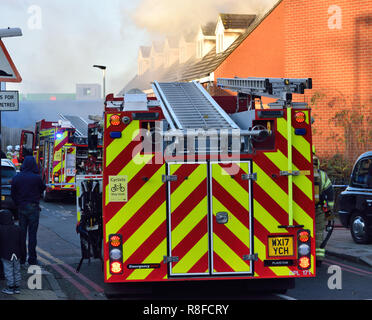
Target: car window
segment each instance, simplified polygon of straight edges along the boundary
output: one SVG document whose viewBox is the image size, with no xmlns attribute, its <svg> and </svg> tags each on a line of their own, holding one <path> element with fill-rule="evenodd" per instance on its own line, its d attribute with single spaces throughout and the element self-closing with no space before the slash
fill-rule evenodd
<svg viewBox="0 0 372 320">
<path fill-rule="evenodd" d="M 2 179 L 8 179 L 13 178 L 16 174 L 16 170 L 14 168 L 7 166 L 2 166 L 1 169 L 1 175 Z"/>
<path fill-rule="evenodd" d="M 364 158 L 359 161 L 356 165 L 352 176 L 352 185 L 356 187 L 363 188 L 372 188 L 372 158 Z"/>
</svg>

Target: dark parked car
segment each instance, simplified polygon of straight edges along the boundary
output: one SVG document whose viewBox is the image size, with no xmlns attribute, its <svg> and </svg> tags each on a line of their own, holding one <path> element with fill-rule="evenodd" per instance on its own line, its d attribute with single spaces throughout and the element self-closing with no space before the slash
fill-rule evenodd
<svg viewBox="0 0 372 320">
<path fill-rule="evenodd" d="M 7 159 L 1 159 L 1 208 L 4 209 L 9 209 L 13 214 L 15 219 L 18 219 L 18 216 L 16 207 L 11 197 L 11 181 L 12 179 L 16 174 L 17 173 L 15 165 L 9 160 Z"/>
<path fill-rule="evenodd" d="M 344 227 L 350 228 L 352 237 L 355 242 L 361 244 L 372 243 L 372 150 L 363 154 L 359 157 L 354 165 L 349 185 L 339 196 L 337 200 L 338 204 L 338 212 L 341 222 Z"/>
</svg>

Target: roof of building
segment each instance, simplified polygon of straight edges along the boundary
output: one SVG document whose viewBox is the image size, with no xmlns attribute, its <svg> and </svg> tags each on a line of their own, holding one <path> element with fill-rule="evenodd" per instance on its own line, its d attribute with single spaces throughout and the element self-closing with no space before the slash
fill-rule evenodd
<svg viewBox="0 0 372 320">
<path fill-rule="evenodd" d="M 174 37 L 175 36 L 171 37 L 167 37 L 166 40 L 169 46 L 169 47 L 174 49 L 178 48 L 179 41 L 178 37 Z"/>
<path fill-rule="evenodd" d="M 230 29 L 245 29 L 249 27 L 255 19 L 257 15 L 251 14 L 230 14 L 220 13 L 219 16 L 222 22 L 225 29 L 225 30 Z"/>
<path fill-rule="evenodd" d="M 206 24 L 201 26 L 201 29 L 204 36 L 215 36 L 216 22 L 209 22 Z"/>
<path fill-rule="evenodd" d="M 149 46 L 140 46 L 140 51 L 143 58 L 148 58 L 150 57 L 151 47 Z"/>
</svg>

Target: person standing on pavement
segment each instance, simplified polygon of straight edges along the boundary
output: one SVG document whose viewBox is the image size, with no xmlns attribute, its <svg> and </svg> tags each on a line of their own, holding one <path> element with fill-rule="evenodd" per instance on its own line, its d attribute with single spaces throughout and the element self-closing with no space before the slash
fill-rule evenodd
<svg viewBox="0 0 372 320">
<path fill-rule="evenodd" d="M 12 213 L 8 210 L 2 210 L 0 213 L 0 256 L 4 270 L 4 273 L 7 284 L 7 287 L 2 290 L 2 293 L 9 294 L 20 293 L 21 276 L 20 267 L 20 259 L 22 252 L 22 240 L 21 231 L 20 227 L 15 225 L 13 221 L 13 217 Z"/>
<path fill-rule="evenodd" d="M 33 156 L 26 156 L 21 167 L 21 171 L 12 180 L 11 191 L 11 195 L 18 209 L 19 219 L 19 225 L 21 229 L 22 237 L 22 244 L 23 251 L 21 255 L 21 264 L 25 264 L 27 255 L 26 248 L 26 244 L 27 232 L 28 234 L 28 261 L 29 265 L 37 265 L 37 259 L 36 249 L 37 241 L 37 233 L 39 222 L 40 208 L 39 203 L 42 193 L 46 187 L 39 174 L 39 171 L 35 160 Z"/>
</svg>

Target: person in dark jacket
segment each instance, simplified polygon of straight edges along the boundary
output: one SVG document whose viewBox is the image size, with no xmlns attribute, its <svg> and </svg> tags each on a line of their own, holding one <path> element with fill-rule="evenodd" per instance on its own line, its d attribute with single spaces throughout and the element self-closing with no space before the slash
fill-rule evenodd
<svg viewBox="0 0 372 320">
<path fill-rule="evenodd" d="M 37 233 L 39 221 L 40 210 L 39 203 L 42 193 L 46 187 L 40 176 L 36 162 L 33 156 L 26 156 L 21 167 L 21 172 L 16 175 L 12 180 L 11 191 L 11 196 L 15 203 L 18 209 L 19 219 L 19 223 L 22 233 L 22 237 L 23 251 L 21 257 L 21 264 L 25 264 L 27 255 L 26 250 L 26 238 L 28 232 L 28 263 L 31 265 L 37 265 L 37 259 L 36 249 L 37 239 Z"/>
<path fill-rule="evenodd" d="M 5 276 L 7 284 L 7 287 L 2 290 L 3 293 L 8 294 L 20 293 L 19 287 L 21 283 L 20 260 L 22 249 L 22 241 L 21 230 L 19 226 L 14 225 L 12 213 L 8 210 L 0 210 L 0 257 L 2 261 Z"/>
</svg>

